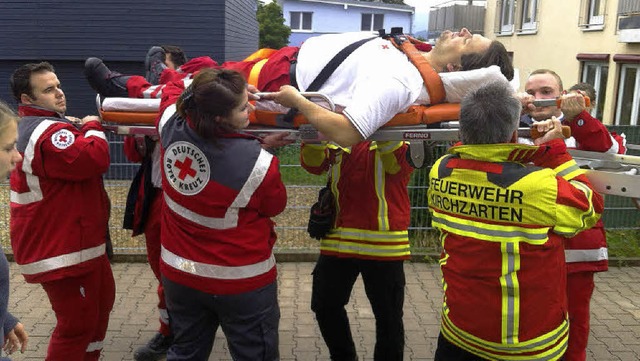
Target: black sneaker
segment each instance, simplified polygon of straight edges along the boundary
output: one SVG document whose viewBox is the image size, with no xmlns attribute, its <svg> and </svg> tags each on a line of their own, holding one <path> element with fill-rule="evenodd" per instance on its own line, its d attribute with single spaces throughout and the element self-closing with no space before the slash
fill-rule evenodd
<svg viewBox="0 0 640 361">
<path fill-rule="evenodd" d="M 152 46 L 148 51 L 145 60 L 145 65 L 146 73 L 145 77 L 148 82 L 154 85 L 158 84 L 163 70 L 167 68 L 166 64 L 164 63 L 166 54 L 163 48 L 158 46 Z"/>
<path fill-rule="evenodd" d="M 85 65 L 84 74 L 92 88 L 102 95 L 109 97 L 128 97 L 128 92 L 126 86 L 129 76 L 124 76 L 119 73 L 111 71 L 103 62 L 101 59 L 92 57 L 85 60 Z"/>
<path fill-rule="evenodd" d="M 135 351 L 134 356 L 134 360 L 139 361 L 156 361 L 164 359 L 166 356 L 166 354 L 173 341 L 173 336 L 165 336 L 158 332 L 146 345 L 142 346 Z"/>
</svg>

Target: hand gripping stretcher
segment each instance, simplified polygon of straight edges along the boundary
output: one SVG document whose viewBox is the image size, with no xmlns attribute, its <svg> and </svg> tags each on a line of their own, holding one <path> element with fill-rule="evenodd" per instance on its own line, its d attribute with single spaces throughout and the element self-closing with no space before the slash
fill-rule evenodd
<svg viewBox="0 0 640 361">
<path fill-rule="evenodd" d="M 411 149 L 411 161 L 417 169 L 433 162 L 430 146 L 444 142 L 454 142 L 458 140 L 457 120 L 459 113 L 459 104 L 442 103 L 429 106 L 413 106 L 408 112 L 398 115 L 372 135 L 369 139 L 378 141 L 399 140 L 409 141 Z M 634 156 L 573 150 L 569 151 L 580 165 L 588 169 L 587 174 L 597 191 L 601 193 L 633 198 L 636 205 L 640 209 L 640 156 Z M 98 94 L 96 101 L 98 111 L 104 123 L 105 129 L 116 134 L 128 136 L 157 136 L 155 125 L 160 99 L 112 98 L 103 98 Z M 251 125 L 244 131 L 259 136 L 284 132 L 289 133 L 288 139 L 302 141 L 321 141 L 327 139 L 305 120 L 301 113 L 289 120 L 283 113 L 257 108 L 251 118 Z M 310 92 L 303 95 L 335 112 L 334 102 L 322 93 Z M 525 138 L 536 138 L 538 134 L 532 134 L 531 128 L 519 128 L 519 136 Z M 557 100 L 537 100 L 533 103 L 538 106 L 547 106 L 546 102 Z M 628 144 L 629 149 L 640 150 L 640 146 Z"/>
</svg>

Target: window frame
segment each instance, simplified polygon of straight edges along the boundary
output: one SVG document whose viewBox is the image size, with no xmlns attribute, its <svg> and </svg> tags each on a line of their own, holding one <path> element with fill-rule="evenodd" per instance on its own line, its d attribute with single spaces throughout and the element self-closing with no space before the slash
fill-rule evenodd
<svg viewBox="0 0 640 361">
<path fill-rule="evenodd" d="M 361 31 L 376 31 L 380 29 L 384 29 L 384 22 L 385 18 L 384 13 L 361 13 L 361 25 L 360 27 Z M 370 28 L 372 29 L 363 29 L 364 22 L 363 21 L 365 16 L 369 16 L 370 18 Z M 376 18 L 382 17 L 381 22 L 382 24 L 378 27 L 376 27 Z"/>
<path fill-rule="evenodd" d="M 536 33 L 538 28 L 537 14 L 538 8 L 538 0 L 523 0 L 519 2 L 518 17 L 518 25 L 519 23 L 518 33 L 523 34 L 529 34 Z M 532 11 L 531 18 L 532 21 L 525 22 L 525 15 L 528 11 Z"/>
<path fill-rule="evenodd" d="M 313 12 L 297 11 L 290 11 L 289 14 L 290 18 L 289 19 L 289 26 L 292 32 L 313 32 Z M 293 22 L 294 14 L 298 15 L 299 28 L 293 28 Z M 309 17 L 309 29 L 304 29 L 304 17 L 307 13 Z"/>
<path fill-rule="evenodd" d="M 581 69 L 581 82 L 585 82 L 590 83 L 588 77 L 588 70 L 590 67 L 595 68 L 595 73 L 593 83 L 594 88 L 596 91 L 596 99 L 591 101 L 597 105 L 591 111 L 592 116 L 598 119 L 603 119 L 604 113 L 603 107 L 606 96 L 607 77 L 603 79 L 602 72 L 604 67 L 608 76 L 609 70 L 609 63 L 606 61 L 583 60 Z"/>
<path fill-rule="evenodd" d="M 580 8 L 581 12 L 579 22 L 579 26 L 584 31 L 588 31 L 603 30 L 605 26 L 606 10 L 607 0 L 581 0 Z"/>
<path fill-rule="evenodd" d="M 636 71 L 634 88 L 633 100 L 632 98 L 631 112 L 628 125 L 638 125 L 639 110 L 640 102 L 640 91 L 634 91 L 639 89 L 640 89 L 640 63 L 622 63 L 620 66 L 620 70 L 618 82 L 618 96 L 616 100 L 616 113 L 614 123 L 616 125 L 626 125 L 620 123 L 623 101 L 625 96 L 624 89 L 625 82 L 623 81 L 626 77 L 627 70 L 633 67 Z"/>
<path fill-rule="evenodd" d="M 499 20 L 497 30 L 498 35 L 513 35 L 515 28 L 515 0 L 498 0 L 498 7 L 500 11 L 498 15 Z M 508 22 L 509 23 L 505 24 L 505 20 L 508 16 Z M 507 4 L 509 9 L 505 10 L 506 8 L 508 8 L 504 5 Z"/>
</svg>

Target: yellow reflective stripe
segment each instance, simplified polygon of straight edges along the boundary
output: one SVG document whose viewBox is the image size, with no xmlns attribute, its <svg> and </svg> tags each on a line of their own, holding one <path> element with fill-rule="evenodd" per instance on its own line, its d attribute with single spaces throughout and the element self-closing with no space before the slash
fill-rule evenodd
<svg viewBox="0 0 640 361">
<path fill-rule="evenodd" d="M 554 232 L 568 238 L 575 236 L 579 232 L 593 226 L 599 218 L 599 214 L 596 213 L 593 204 L 593 190 L 582 182 L 574 181 L 570 181 L 570 184 L 582 191 L 586 196 L 589 206 L 589 210 L 585 211 L 572 207 L 565 206 L 561 204 L 557 204 L 557 219 L 560 220 L 554 227 Z M 569 222 L 567 223 L 559 223 L 561 222 Z"/>
<path fill-rule="evenodd" d="M 557 175 L 567 180 L 572 179 L 579 175 L 584 174 L 586 171 L 580 168 L 578 164 L 573 159 L 566 162 L 553 169 Z"/>
<path fill-rule="evenodd" d="M 379 141 L 375 142 L 372 142 L 372 147 L 371 145 L 370 149 L 378 149 L 379 152 L 384 154 L 385 153 L 390 153 L 394 151 L 403 146 L 405 142 L 401 141 Z"/>
<path fill-rule="evenodd" d="M 251 70 L 247 81 L 248 83 L 257 87 L 259 75 L 261 71 L 262 68 L 268 60 L 268 58 L 264 59 L 259 61 L 260 62 L 255 63 Z"/>
<path fill-rule="evenodd" d="M 501 244 L 502 264 L 502 275 L 499 279 L 502 293 L 502 331 L 501 333 L 502 343 L 509 344 L 515 344 L 519 342 L 519 316 L 520 302 L 519 283 L 517 273 L 520 269 L 520 256 L 519 243 L 513 242 L 505 242 Z"/>
<path fill-rule="evenodd" d="M 328 239 L 322 239 L 320 248 L 322 251 L 337 252 L 347 254 L 355 254 L 379 257 L 400 257 L 410 255 L 410 247 L 408 243 L 402 244 L 377 245 L 344 241 L 339 241 Z"/>
<path fill-rule="evenodd" d="M 408 230 L 394 231 L 389 231 L 367 230 L 353 228 L 339 227 L 338 228 L 332 229 L 326 238 L 339 238 L 343 240 L 371 241 L 376 242 L 384 242 L 391 243 L 408 242 Z"/>
<path fill-rule="evenodd" d="M 334 161 L 337 166 L 331 166 L 329 171 L 332 177 L 331 184 L 331 188 L 332 192 L 335 197 L 335 203 L 334 201 L 336 215 L 340 214 L 340 192 L 337 186 L 339 180 L 341 175 L 342 153 L 343 152 L 337 152 Z"/>
<path fill-rule="evenodd" d="M 386 180 L 384 168 L 379 154 L 376 152 L 374 156 L 374 178 L 375 190 L 378 203 L 378 210 L 377 214 L 378 222 L 378 230 L 385 231 L 389 230 L 388 206 L 385 195 Z"/>
<path fill-rule="evenodd" d="M 447 231 L 460 235 L 493 242 L 524 242 L 536 245 L 544 244 L 548 239 L 548 232 L 551 227 L 545 227 L 527 228 L 514 225 L 496 225 L 481 223 L 477 221 L 462 219 L 439 212 L 435 209 L 432 209 L 432 226 Z"/>
<path fill-rule="evenodd" d="M 508 360 L 556 360 L 560 358 L 566 350 L 568 335 L 568 323 L 565 319 L 559 326 L 547 333 L 527 341 L 521 341 L 516 344 L 506 344 L 487 341 L 470 334 L 455 326 L 449 317 L 449 310 L 445 303 L 442 315 L 442 325 L 441 330 L 447 339 L 454 344 L 468 351 L 489 359 L 495 359 L 497 355 L 501 355 L 508 354 Z M 524 353 L 531 353 L 540 351 L 540 353 L 529 355 L 520 355 Z"/>
</svg>

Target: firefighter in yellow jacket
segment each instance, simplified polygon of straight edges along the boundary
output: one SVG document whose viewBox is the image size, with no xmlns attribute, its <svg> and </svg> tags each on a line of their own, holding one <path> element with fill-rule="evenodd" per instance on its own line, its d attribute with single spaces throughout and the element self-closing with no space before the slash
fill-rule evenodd
<svg viewBox="0 0 640 361">
<path fill-rule="evenodd" d="M 568 334 L 566 275 L 562 237 L 571 237 L 595 224 L 603 209 L 603 198 L 592 189 L 584 173 L 568 153 L 562 138 L 560 122 L 555 118 L 533 125 L 546 134 L 533 146 L 516 144 L 520 104 L 507 84 L 492 83 L 465 97 L 461 103 L 460 126 L 461 144 L 453 147 L 433 165 L 430 175 L 428 195 L 433 227 L 439 230 L 443 251 L 440 261 L 443 277 L 444 297 L 440 335 L 434 360 L 560 360 L 566 350 Z"/>
<path fill-rule="evenodd" d="M 331 191 L 335 200 L 336 217 L 332 228 L 320 242 L 320 255 L 314 270 L 311 307 L 314 312 L 322 334 L 330 352 L 331 360 L 358 360 L 345 307 L 349 300 L 354 283 L 360 273 L 376 320 L 376 342 L 373 360 L 382 361 L 402 360 L 404 347 L 403 309 L 405 281 L 403 262 L 410 257 L 408 230 L 410 219 L 410 207 L 407 187 L 413 170 L 406 160 L 408 145 L 404 142 L 385 142 L 363 141 L 349 148 L 341 148 L 324 144 L 303 144 L 301 151 L 301 164 L 309 172 L 315 174 L 329 173 Z"/>
</svg>

